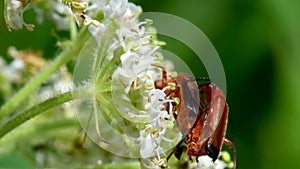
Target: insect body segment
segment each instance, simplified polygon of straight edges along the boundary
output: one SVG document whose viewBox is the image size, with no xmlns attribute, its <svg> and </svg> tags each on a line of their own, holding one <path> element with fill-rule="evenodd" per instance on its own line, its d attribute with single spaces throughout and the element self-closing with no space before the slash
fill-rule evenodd
<svg viewBox="0 0 300 169">
<path fill-rule="evenodd" d="M 175 90 L 166 90 L 165 93 L 171 98 L 179 97 L 180 103 L 174 106 L 176 113 L 174 116 L 181 132 L 184 136 L 183 138 L 167 158 L 167 161 L 171 156 L 174 153 L 177 158 L 180 158 L 185 146 L 188 157 L 189 156 L 195 156 L 197 157 L 207 155 L 212 158 L 213 161 L 216 161 L 222 148 L 223 143 L 232 148 L 234 153 L 234 168 L 236 168 L 236 152 L 234 144 L 225 137 L 227 126 L 229 109 L 223 91 L 209 80 L 208 83 L 202 84 L 198 84 L 193 77 L 185 73 L 181 73 L 175 78 L 168 76 L 167 75 L 165 70 L 163 70 L 162 79 L 157 80 L 155 83 L 155 87 L 161 89 L 167 86 L 169 82 L 175 83 Z"/>
<path fill-rule="evenodd" d="M 200 92 L 201 100 L 201 104 L 204 105 L 199 111 L 205 115 L 200 117 L 195 126 L 191 131 L 188 136 L 188 145 L 192 145 L 188 147 L 187 154 L 190 156 L 196 156 L 207 155 L 211 157 L 215 161 L 218 157 L 220 151 L 222 147 L 224 137 L 226 132 L 228 115 L 228 107 L 223 93 L 220 88 L 215 85 L 211 83 L 207 83 L 209 84 L 200 85 Z"/>
<path fill-rule="evenodd" d="M 173 106 L 177 113 L 178 114 L 174 114 L 176 120 L 179 128 L 181 132 L 184 136 L 188 134 L 188 133 L 191 129 L 196 121 L 198 114 L 200 104 L 199 91 L 198 86 L 193 77 L 185 73 L 181 73 L 175 78 L 168 76 L 167 77 L 166 71 L 163 71 L 162 79 L 157 80 L 155 83 L 155 87 L 161 89 L 165 88 L 168 84 L 169 83 L 175 83 L 175 89 L 173 90 L 169 89 L 165 91 L 166 95 L 172 99 L 177 98 L 181 101 L 177 104 Z"/>
</svg>

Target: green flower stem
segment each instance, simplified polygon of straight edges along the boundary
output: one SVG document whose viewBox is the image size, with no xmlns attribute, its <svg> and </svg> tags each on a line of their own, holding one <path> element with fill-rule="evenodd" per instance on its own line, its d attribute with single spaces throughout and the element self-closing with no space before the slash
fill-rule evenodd
<svg viewBox="0 0 300 169">
<path fill-rule="evenodd" d="M 56 59 L 48 67 L 29 82 L 17 93 L 2 107 L 1 106 L 0 115 L 0 121 L 5 116 L 12 111 L 25 99 L 30 95 L 32 91 L 39 87 L 42 82 L 43 82 L 53 73 L 61 66 L 68 62 L 74 57 L 78 56 L 82 48 L 89 37 L 90 34 L 88 32 L 86 28 L 85 26 L 79 34 L 76 40 L 75 39 L 73 45 L 68 48 L 67 48 L 60 53 Z"/>
<path fill-rule="evenodd" d="M 4 2 L 3 13 L 6 26 L 9 31 L 11 31 L 11 29 L 8 21 L 7 8 L 7 0 L 4 0 Z"/>
<path fill-rule="evenodd" d="M 12 134 L 8 135 L 4 137 L 0 140 L 0 145 L 1 147 L 6 146 L 11 143 L 12 143 L 16 140 L 18 140 L 30 137 L 36 133 L 40 133 L 45 131 L 49 132 L 69 128 L 76 126 L 80 126 L 80 125 L 79 121 L 75 118 L 76 119 L 70 119 L 52 120 L 48 121 L 32 125 L 21 128 Z"/>
<path fill-rule="evenodd" d="M 115 32 L 119 26 L 116 22 L 112 20 L 108 25 L 107 23 L 106 29 L 104 33 L 101 37 L 101 41 L 99 45 L 99 49 L 97 55 L 94 60 L 93 69 L 94 82 L 96 83 L 100 81 L 98 80 L 101 79 L 100 75 L 105 72 L 103 69 L 103 65 L 106 65 L 105 62 L 108 56 L 108 51 L 112 49 L 108 49 L 110 48 L 115 35 Z M 116 58 L 114 57 L 112 62 L 115 62 Z"/>
<path fill-rule="evenodd" d="M 135 150 L 136 148 L 134 147 L 136 147 L 130 140 L 124 131 L 122 127 L 123 126 L 120 126 L 118 121 L 114 118 L 114 115 L 118 116 L 120 114 L 116 114 L 120 111 L 112 104 L 111 104 L 112 102 L 101 96 L 97 96 L 97 100 L 103 105 L 103 112 L 102 110 L 103 115 L 107 117 L 110 121 L 116 128 L 121 135 L 125 142 L 131 149 L 131 150 Z M 109 96 L 105 96 L 108 97 L 109 99 Z M 112 100 L 111 98 L 110 100 Z M 111 113 L 108 113 L 109 112 Z"/>
<path fill-rule="evenodd" d="M 102 107 L 108 110 L 103 111 L 104 115 L 110 119 L 112 124 L 114 124 L 117 130 L 122 134 L 124 134 L 123 128 L 119 125 L 118 121 L 114 118 L 112 113 L 106 113 L 109 112 L 118 112 L 118 111 L 111 103 L 101 96 L 97 96 L 97 98 L 98 102 L 102 104 L 104 106 Z"/>
<path fill-rule="evenodd" d="M 120 56 L 125 52 L 121 51 L 117 53 L 117 52 L 114 53 L 114 57 L 104 66 L 102 71 L 98 77 L 100 78 L 97 79 L 97 83 L 101 82 L 105 80 L 106 77 L 107 79 L 106 72 L 114 72 L 112 71 L 117 69 L 117 66 L 116 66 L 119 61 L 120 63 Z"/>
<path fill-rule="evenodd" d="M 16 115 L 11 118 L 7 121 L 1 124 L 0 129 L 0 139 L 15 128 L 17 127 L 26 121 L 47 110 L 63 103 L 73 100 L 73 94 L 72 92 L 68 92 L 60 95 L 58 95 L 39 104 L 34 106 L 26 111 L 22 113 Z"/>
</svg>

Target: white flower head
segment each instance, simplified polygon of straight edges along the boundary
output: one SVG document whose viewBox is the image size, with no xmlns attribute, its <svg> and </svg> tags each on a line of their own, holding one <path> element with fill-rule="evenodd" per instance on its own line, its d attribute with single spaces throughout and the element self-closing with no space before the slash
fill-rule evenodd
<svg viewBox="0 0 300 169">
<path fill-rule="evenodd" d="M 107 140 L 108 143 L 118 139 L 122 139 L 132 143 L 135 147 L 129 146 L 123 149 L 134 149 L 134 157 L 149 158 L 152 160 L 146 162 L 153 163 L 157 167 L 164 164 L 166 152 L 175 147 L 175 144 L 181 140 L 182 135 L 178 128 L 174 128 L 176 121 L 173 115 L 175 111 L 174 106 L 179 103 L 165 93 L 166 90 L 171 91 L 176 88 L 170 85 L 162 89 L 157 88 L 156 81 L 162 78 L 162 68 L 163 58 L 159 51 L 162 44 L 156 38 L 155 31 L 149 27 L 152 21 L 148 20 L 140 21 L 138 19 L 141 10 L 133 4 L 129 3 L 125 0 L 120 1 L 114 0 L 101 1 L 91 0 L 91 5 L 89 9 L 93 8 L 97 8 L 104 11 L 104 18 L 99 26 L 89 25 L 89 30 L 96 41 L 91 41 L 96 46 L 95 53 L 91 52 L 95 59 L 92 64 L 92 71 L 97 78 L 92 77 L 91 82 L 95 82 L 96 87 L 100 86 L 104 83 L 111 82 L 111 89 L 107 89 L 111 92 L 111 98 L 107 101 L 114 105 L 110 109 L 116 108 L 119 113 L 111 113 L 112 116 L 116 114 L 121 114 L 121 117 L 117 116 L 118 125 L 123 122 L 122 118 L 135 129 L 125 130 L 119 138 L 116 131 L 112 141 Z M 101 123 L 95 123 L 98 130 L 98 135 L 103 135 L 105 129 L 100 127 Z M 133 132 L 135 133 L 128 133 L 129 138 L 123 139 L 127 131 Z M 115 128 L 113 120 L 109 120 L 112 127 Z M 113 145 L 104 148 L 112 150 Z M 120 130 L 127 127 L 126 125 L 120 126 Z M 99 98 L 106 96 L 99 94 Z M 102 105 L 100 102 L 99 111 Z M 134 139 L 131 135 L 137 136 Z M 107 44 L 105 40 L 110 41 Z M 95 97 L 98 97 L 96 91 Z M 108 72 L 100 72 L 104 70 Z"/>
<path fill-rule="evenodd" d="M 218 159 L 214 162 L 211 160 L 213 159 L 206 155 L 204 156 L 202 156 L 198 157 L 198 161 L 197 166 L 198 169 L 223 169 L 229 166 L 228 165 L 227 163 L 226 163 L 222 160 Z M 220 155 L 222 154 L 221 152 Z"/>
<path fill-rule="evenodd" d="M 147 124 L 148 128 L 142 129 L 140 132 L 140 154 L 142 158 L 155 157 L 159 159 L 161 154 L 163 154 L 168 150 L 161 146 L 161 142 L 172 142 L 173 140 L 167 138 L 166 134 L 168 129 L 172 129 L 175 123 L 172 111 L 172 100 L 169 100 L 163 90 L 159 89 L 155 89 L 154 81 L 161 77 L 161 69 L 159 72 L 157 67 L 153 66 L 159 62 L 162 58 L 159 58 L 157 54 L 160 46 L 150 34 L 145 26 L 150 22 L 145 21 L 139 22 L 136 14 L 140 11 L 131 4 L 129 4 L 130 8 L 123 17 L 118 19 L 120 22 L 120 28 L 116 31 L 117 37 L 115 40 L 115 44 L 119 44 L 125 52 L 120 57 L 121 64 L 116 70 L 113 77 L 115 80 L 119 80 L 124 86 L 124 92 L 128 94 L 132 93 L 132 91 L 139 92 L 140 99 L 139 103 L 141 108 L 144 109 L 140 112 L 129 112 L 130 116 L 134 114 L 141 117 L 148 116 Z M 166 111 L 166 106 L 168 103 L 170 109 Z M 180 132 L 176 137 L 180 139 L 181 134 Z"/>
</svg>

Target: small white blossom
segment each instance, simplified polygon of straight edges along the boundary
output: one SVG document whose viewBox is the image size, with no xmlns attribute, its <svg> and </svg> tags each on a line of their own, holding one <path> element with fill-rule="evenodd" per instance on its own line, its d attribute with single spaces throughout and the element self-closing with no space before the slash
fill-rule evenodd
<svg viewBox="0 0 300 169">
<path fill-rule="evenodd" d="M 174 121 L 174 119 L 171 113 L 173 112 L 165 110 L 165 105 L 166 103 L 170 105 L 171 105 L 172 100 L 167 100 L 166 98 L 166 94 L 161 90 L 157 89 L 153 89 L 150 93 L 150 100 L 151 100 L 150 104 L 150 108 L 151 116 L 150 114 L 151 124 L 152 124 L 154 128 L 158 129 L 162 127 L 163 128 L 167 128 L 168 124 L 167 126 L 168 123 L 173 123 Z"/>
<path fill-rule="evenodd" d="M 7 8 L 5 9 L 7 13 L 7 15 L 5 16 L 7 24 L 9 30 L 12 29 L 13 29 L 17 30 L 22 29 L 23 25 L 25 26 L 28 31 L 33 31 L 35 26 L 36 25 L 31 24 L 27 24 L 23 19 L 23 14 L 28 8 L 29 10 L 30 2 L 16 0 L 12 0 L 10 1 L 5 1 Z"/>
<path fill-rule="evenodd" d="M 8 52 L 13 59 L 13 61 L 7 65 L 5 61 L 3 59 L 3 66 L 0 68 L 2 69 L 1 71 L 11 83 L 18 83 L 22 81 L 23 81 L 23 72 L 25 68 L 25 66 L 23 61 L 19 56 L 19 54 L 16 48 L 14 47 L 10 47 L 8 50 Z"/>
<path fill-rule="evenodd" d="M 23 4 L 18 0 L 9 0 L 11 1 L 7 1 L 7 15 L 8 23 L 10 28 L 15 29 L 17 30 L 22 28 L 23 24 L 23 17 L 22 19 L 23 7 L 22 9 Z"/>
<path fill-rule="evenodd" d="M 198 157 L 198 159 L 199 162 L 197 164 L 197 168 L 200 169 L 223 169 L 227 167 L 228 166 L 225 162 L 218 159 L 214 162 L 212 162 L 212 158 L 211 158 L 208 156 L 202 156 Z"/>
<path fill-rule="evenodd" d="M 49 1 L 51 7 L 53 7 L 53 12 L 50 13 L 50 17 L 54 22 L 58 30 L 69 30 L 70 28 L 70 18 L 67 16 L 69 16 L 73 13 L 72 12 L 71 8 L 70 8 L 66 6 L 61 4 L 54 1 Z M 35 8 L 36 10 L 40 10 L 39 8 Z"/>
<path fill-rule="evenodd" d="M 90 0 L 90 1 L 92 5 L 87 9 L 90 10 L 95 9 L 99 9 L 99 8 L 104 10 L 105 16 L 107 19 L 112 18 L 116 19 L 123 18 L 124 16 L 127 12 L 131 3 L 130 3 L 126 0 Z"/>
<path fill-rule="evenodd" d="M 155 138 L 151 136 L 151 133 L 149 133 L 146 131 L 141 131 L 140 135 L 142 135 L 140 136 L 147 135 L 143 138 L 142 139 L 140 147 L 140 154 L 142 158 L 147 158 L 153 156 L 153 151 L 158 145 L 156 144 L 158 144 L 155 139 Z"/>
</svg>

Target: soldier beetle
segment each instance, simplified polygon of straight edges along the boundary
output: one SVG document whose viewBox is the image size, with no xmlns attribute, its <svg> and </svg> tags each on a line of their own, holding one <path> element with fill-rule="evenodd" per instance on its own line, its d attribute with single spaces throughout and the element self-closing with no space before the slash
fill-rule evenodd
<svg viewBox="0 0 300 169">
<path fill-rule="evenodd" d="M 229 108 L 224 94 L 222 90 L 206 78 L 196 79 L 186 73 L 180 73 L 175 78 L 167 75 L 167 74 L 163 67 L 162 78 L 155 81 L 155 87 L 161 89 L 165 87 L 170 83 L 175 83 L 175 89 L 173 90 L 169 89 L 165 91 L 166 95 L 171 98 L 179 97 L 180 103 L 174 106 L 177 113 L 174 115 L 180 130 L 184 137 L 177 145 L 172 152 L 168 155 L 167 160 L 174 154 L 179 159 L 185 148 L 188 156 L 197 156 L 196 161 L 200 155 L 201 156 L 207 155 L 212 158 L 213 163 L 217 159 L 221 150 L 223 144 L 225 144 L 233 149 L 234 159 L 234 169 L 236 169 L 236 149 L 233 143 L 225 137 L 227 126 Z M 208 83 L 202 84 L 197 83 L 197 80 L 206 80 Z M 182 143 L 185 142 L 186 146 Z"/>
</svg>

